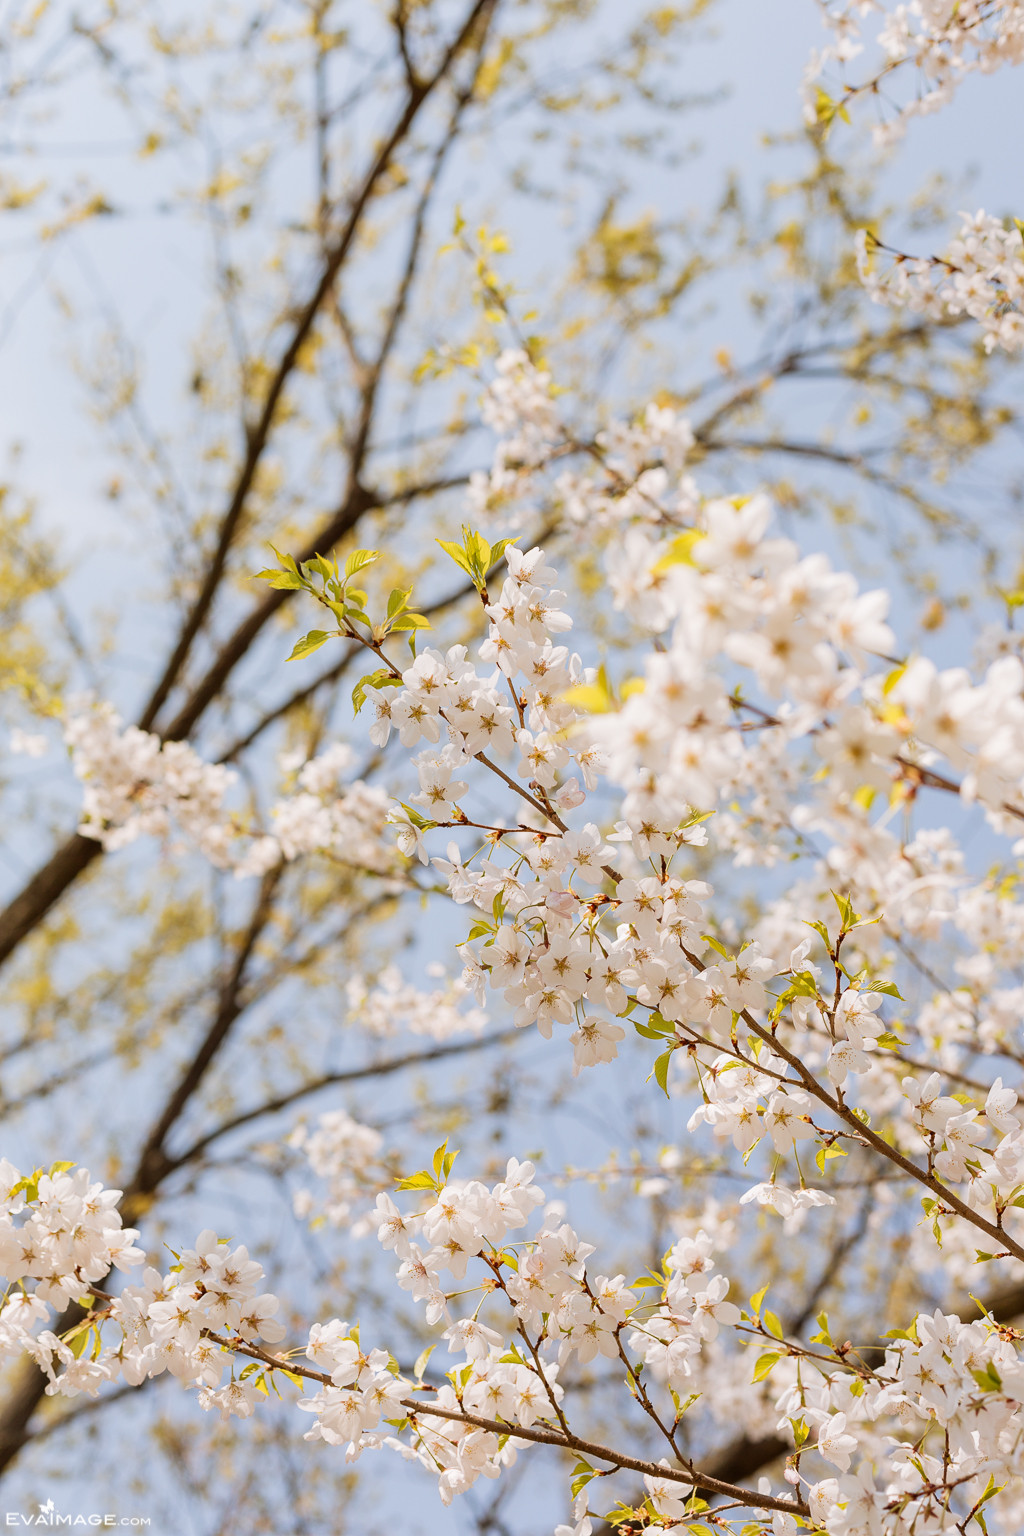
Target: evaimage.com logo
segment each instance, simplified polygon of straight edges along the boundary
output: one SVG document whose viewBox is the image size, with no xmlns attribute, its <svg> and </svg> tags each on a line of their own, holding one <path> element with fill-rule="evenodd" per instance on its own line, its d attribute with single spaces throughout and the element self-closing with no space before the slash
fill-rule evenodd
<svg viewBox="0 0 1024 1536">
<path fill-rule="evenodd" d="M 52 1497 L 44 1504 L 38 1504 L 38 1514 L 27 1514 L 9 1511 L 5 1512 L 5 1523 L 7 1527 L 47 1526 L 52 1527 L 74 1526 L 93 1527 L 149 1527 L 150 1517 L 132 1516 L 121 1516 L 105 1513 L 58 1514 Z"/>
</svg>

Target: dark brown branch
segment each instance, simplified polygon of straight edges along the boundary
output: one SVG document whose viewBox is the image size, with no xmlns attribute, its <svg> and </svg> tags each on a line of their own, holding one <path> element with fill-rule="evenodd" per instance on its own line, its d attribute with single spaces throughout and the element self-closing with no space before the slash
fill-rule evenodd
<svg viewBox="0 0 1024 1536">
<path fill-rule="evenodd" d="M 166 1138 L 197 1090 L 212 1062 L 244 1008 L 244 992 L 247 970 L 256 945 L 270 918 L 273 897 L 284 866 L 279 866 L 264 876 L 249 924 L 239 944 L 228 976 L 221 989 L 219 1005 L 208 1031 L 152 1128 L 142 1149 L 134 1175 L 124 1192 L 120 1206 L 123 1215 L 130 1221 L 145 1211 L 156 1188 L 171 1169 L 172 1162 L 165 1150 Z"/>
<path fill-rule="evenodd" d="M 345 223 L 327 258 L 316 289 L 301 310 L 284 353 L 272 376 L 258 421 L 246 430 L 246 453 L 229 507 L 221 521 L 218 541 L 202 585 L 167 664 L 138 722 L 141 728 L 150 729 L 176 683 L 196 637 L 206 619 L 225 572 L 227 560 L 244 508 L 270 435 L 286 387 L 296 367 L 298 358 L 361 228 L 363 216 L 399 145 L 406 139 L 424 103 L 444 79 L 476 29 L 479 20 L 490 13 L 496 0 L 474 0 L 453 42 L 449 45 L 433 75 L 410 86 L 404 107 L 379 149 L 350 203 Z M 353 481 L 358 473 L 358 461 L 353 466 Z"/>
<path fill-rule="evenodd" d="M 200 1138 L 185 1151 L 169 1159 L 165 1173 L 169 1173 L 195 1160 L 215 1141 L 253 1120 L 273 1114 L 325 1087 L 391 1075 L 405 1069 L 483 1050 L 508 1043 L 522 1033 L 513 1028 L 469 1041 L 440 1046 L 424 1051 L 413 1052 L 357 1068 L 326 1074 L 287 1093 L 241 1113 Z"/>
</svg>

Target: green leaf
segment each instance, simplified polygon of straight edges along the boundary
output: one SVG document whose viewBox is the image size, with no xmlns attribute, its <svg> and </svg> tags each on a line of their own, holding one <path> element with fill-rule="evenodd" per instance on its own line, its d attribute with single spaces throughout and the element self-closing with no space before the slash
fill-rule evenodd
<svg viewBox="0 0 1024 1536">
<path fill-rule="evenodd" d="M 755 1318 L 759 1315 L 761 1305 L 769 1287 L 767 1283 L 757 1292 L 750 1297 L 750 1306 Z"/>
<path fill-rule="evenodd" d="M 85 1354 L 94 1325 L 88 1320 L 63 1336 L 63 1342 L 69 1345 L 76 1359 L 81 1359 Z"/>
<path fill-rule="evenodd" d="M 387 618 L 390 619 L 402 611 L 407 605 L 408 600 L 411 595 L 412 588 L 407 590 L 393 589 L 389 596 L 387 607 Z"/>
<path fill-rule="evenodd" d="M 464 544 L 473 572 L 482 581 L 491 563 L 491 553 L 488 541 L 478 532 L 471 530 L 464 526 L 463 531 Z"/>
<path fill-rule="evenodd" d="M 990 1475 L 989 1481 L 983 1493 L 977 1502 L 976 1509 L 1002 1491 L 1005 1485 L 995 1485 L 994 1475 Z"/>
<path fill-rule="evenodd" d="M 632 1522 L 636 1517 L 637 1512 L 629 1506 L 621 1503 L 602 1517 L 606 1522 L 616 1528 L 627 1520 Z"/>
<path fill-rule="evenodd" d="M 395 1186 L 397 1192 L 428 1189 L 437 1190 L 437 1182 L 431 1173 L 427 1170 L 421 1170 L 402 1180 Z"/>
<path fill-rule="evenodd" d="M 585 1485 L 596 1475 L 595 1469 L 581 1457 L 573 1469 L 573 1479 L 571 1485 L 572 1495 L 574 1499 Z"/>
<path fill-rule="evenodd" d="M 432 626 L 429 620 L 421 614 L 415 613 L 402 613 L 390 626 L 391 632 L 399 632 L 413 630 L 431 630 Z"/>
<path fill-rule="evenodd" d="M 876 1041 L 876 1045 L 884 1049 L 897 1050 L 905 1044 L 898 1036 L 888 1031 L 877 1037 Z"/>
<path fill-rule="evenodd" d="M 439 539 L 435 540 L 441 547 L 468 576 L 473 574 L 470 562 L 464 549 L 459 545 L 451 541 Z"/>
<path fill-rule="evenodd" d="M 380 558 L 380 551 L 358 549 L 349 554 L 345 562 L 344 575 L 348 578 Z"/>
<path fill-rule="evenodd" d="M 398 801 L 408 816 L 411 823 L 420 830 L 427 830 L 437 825 L 437 823 L 424 817 L 416 807 L 410 806 L 403 802 Z"/>
<path fill-rule="evenodd" d="M 447 1180 L 454 1162 L 458 1154 L 457 1150 L 451 1153 L 447 1153 L 448 1138 L 436 1149 L 433 1156 L 434 1184 L 439 1190 Z"/>
<path fill-rule="evenodd" d="M 290 571 L 273 570 L 269 568 L 254 574 L 253 579 L 267 580 L 273 588 L 280 590 L 295 590 L 305 588 L 305 583 L 299 575 Z"/>
<path fill-rule="evenodd" d="M 812 974 L 806 970 L 794 974 L 791 983 L 776 999 L 771 1015 L 773 1020 L 778 1018 L 784 1008 L 795 999 L 799 997 L 807 997 L 817 1000 L 819 996 L 816 982 Z"/>
<path fill-rule="evenodd" d="M 591 714 L 608 713 L 613 707 L 613 702 L 608 692 L 600 685 L 583 683 L 565 690 L 561 696 L 563 702 L 573 708 Z"/>
<path fill-rule="evenodd" d="M 847 1153 L 838 1142 L 830 1144 L 824 1144 L 819 1147 L 815 1160 L 820 1172 L 824 1174 L 824 1165 L 827 1160 L 847 1156 Z"/>
<path fill-rule="evenodd" d="M 759 1357 L 756 1363 L 752 1380 L 752 1384 L 760 1382 L 766 1378 L 782 1356 L 780 1352 L 767 1352 Z"/>
<path fill-rule="evenodd" d="M 647 1038 L 660 1040 L 666 1038 L 675 1038 L 675 1026 L 662 1018 L 660 1014 L 655 1012 L 645 1021 L 633 1019 L 634 1027 L 638 1034 Z"/>
<path fill-rule="evenodd" d="M 1002 1387 L 1002 1381 L 993 1363 L 989 1361 L 984 1370 L 972 1370 L 971 1374 L 982 1391 L 1000 1391 Z"/>
<path fill-rule="evenodd" d="M 848 897 L 841 896 L 832 889 L 831 893 L 839 911 L 843 929 L 850 932 L 860 920 Z"/>
<path fill-rule="evenodd" d="M 695 544 L 703 540 L 706 536 L 702 531 L 695 529 L 688 529 L 674 538 L 669 544 L 666 552 L 654 567 L 655 572 L 661 573 L 678 564 L 694 564 L 692 553 Z"/>
<path fill-rule="evenodd" d="M 326 631 L 312 630 L 305 635 L 295 646 L 287 661 L 302 659 L 318 650 L 330 637 Z"/>
<path fill-rule="evenodd" d="M 371 687 L 377 689 L 402 686 L 402 678 L 393 676 L 387 669 L 381 668 L 372 673 L 364 675 L 355 686 L 352 695 L 352 700 L 355 714 L 358 715 L 366 700 L 366 688 Z"/>
<path fill-rule="evenodd" d="M 286 570 L 295 575 L 299 575 L 299 569 L 296 560 L 292 555 L 280 552 L 272 543 L 269 546 L 273 551 L 279 562 L 282 569 Z"/>
<path fill-rule="evenodd" d="M 763 1315 L 763 1320 L 764 1324 L 768 1329 L 777 1339 L 782 1340 L 784 1336 L 781 1323 L 777 1315 L 767 1309 Z"/>
<path fill-rule="evenodd" d="M 655 1062 L 653 1072 L 656 1081 L 668 1098 L 667 1079 L 672 1050 L 670 1049 L 659 1056 Z"/>
<path fill-rule="evenodd" d="M 317 574 L 321 576 L 325 582 L 332 580 L 335 574 L 335 567 L 323 556 L 318 553 L 305 563 L 303 568 L 311 575 Z"/>
<path fill-rule="evenodd" d="M 418 1356 L 414 1365 L 413 1373 L 415 1380 L 422 1381 L 423 1376 L 430 1357 L 433 1351 L 436 1347 L 436 1343 L 428 1346 Z"/>
<path fill-rule="evenodd" d="M 825 924 L 818 920 L 813 921 L 805 920 L 805 924 L 815 930 L 821 937 L 827 951 L 831 952 L 831 946 L 832 942 Z"/>
<path fill-rule="evenodd" d="M 502 559 L 508 546 L 517 544 L 521 535 L 513 538 L 503 538 L 490 545 L 489 560 L 487 568 L 488 573 Z"/>
<path fill-rule="evenodd" d="M 50 1167 L 48 1171 L 51 1179 L 55 1178 L 76 1166 L 75 1161 L 55 1161 Z"/>
<path fill-rule="evenodd" d="M 823 1311 L 818 1314 L 817 1319 L 820 1330 L 818 1334 L 811 1336 L 811 1342 L 822 1342 L 831 1346 L 831 1339 L 827 1312 Z"/>
<path fill-rule="evenodd" d="M 902 996 L 895 983 L 888 981 L 874 980 L 861 987 L 861 991 L 872 993 L 881 993 L 903 1001 Z"/>
<path fill-rule="evenodd" d="M 727 959 L 731 959 L 732 957 L 727 949 L 715 938 L 709 934 L 703 934 L 702 936 L 707 943 L 719 954 Z"/>
</svg>

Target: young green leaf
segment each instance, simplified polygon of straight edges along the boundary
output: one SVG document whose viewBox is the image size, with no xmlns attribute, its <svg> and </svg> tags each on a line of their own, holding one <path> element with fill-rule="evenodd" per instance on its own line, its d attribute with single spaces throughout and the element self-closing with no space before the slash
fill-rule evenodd
<svg viewBox="0 0 1024 1536">
<path fill-rule="evenodd" d="M 465 550 L 459 545 L 451 541 L 437 539 L 436 541 L 440 546 L 466 574 L 472 576 L 472 567 Z"/>
<path fill-rule="evenodd" d="M 330 637 L 328 633 L 320 630 L 312 630 L 297 642 L 287 660 L 302 659 L 318 650 Z"/>
<path fill-rule="evenodd" d="M 306 585 L 301 577 L 296 573 L 290 571 L 274 570 L 269 568 L 254 574 L 253 578 L 268 581 L 272 588 L 280 590 L 300 590 Z"/>
<path fill-rule="evenodd" d="M 667 1079 L 672 1050 L 670 1049 L 659 1056 L 656 1060 L 654 1065 L 653 1074 L 658 1085 L 668 1098 Z"/>
<path fill-rule="evenodd" d="M 752 1378 L 752 1384 L 764 1380 L 782 1357 L 779 1352 L 768 1352 L 758 1357 Z"/>
<path fill-rule="evenodd" d="M 430 1357 L 433 1351 L 436 1347 L 436 1344 L 431 1344 L 424 1349 L 417 1358 L 415 1362 L 413 1372 L 414 1378 L 418 1381 L 422 1381 L 423 1376 Z"/>
<path fill-rule="evenodd" d="M 881 980 L 874 980 L 861 987 L 861 991 L 872 993 L 881 993 L 903 1001 L 902 996 L 894 982 Z"/>
<path fill-rule="evenodd" d="M 502 559 L 507 548 L 518 543 L 520 536 L 512 538 L 503 538 L 490 545 L 487 573 Z"/>
<path fill-rule="evenodd" d="M 402 613 L 390 626 L 391 632 L 397 632 L 415 630 L 431 630 L 432 626 L 429 620 L 423 615 L 416 613 Z"/>
<path fill-rule="evenodd" d="M 374 672 L 363 676 L 355 686 L 352 695 L 352 700 L 355 714 L 358 715 L 366 700 L 366 688 L 371 687 L 377 689 L 402 686 L 402 679 L 394 677 L 387 669 L 379 669 Z"/>
<path fill-rule="evenodd" d="M 397 1192 L 431 1189 L 437 1189 L 437 1182 L 428 1170 L 421 1170 L 402 1180 L 395 1186 Z"/>
<path fill-rule="evenodd" d="M 349 554 L 346 560 L 344 572 L 346 578 L 350 577 L 380 558 L 380 551 L 358 549 Z"/>
<path fill-rule="evenodd" d="M 856 926 L 860 919 L 848 897 L 841 896 L 832 889 L 831 893 L 839 911 L 842 926 L 845 931 L 850 931 Z"/>
</svg>

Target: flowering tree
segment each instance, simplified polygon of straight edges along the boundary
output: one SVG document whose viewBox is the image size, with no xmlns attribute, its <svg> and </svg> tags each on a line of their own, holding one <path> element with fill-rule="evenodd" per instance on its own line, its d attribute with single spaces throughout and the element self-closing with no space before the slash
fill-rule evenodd
<svg viewBox="0 0 1024 1536">
<path fill-rule="evenodd" d="M 416 530 L 433 555 L 416 575 L 400 568 L 385 539 L 357 546 L 371 502 L 355 469 L 348 509 L 299 543 L 278 533 L 263 596 L 216 653 L 176 716 L 154 731 L 222 577 L 275 410 L 272 386 L 202 582 L 150 705 L 128 727 L 109 702 L 67 697 L 51 708 L 38 679 L 22 691 L 60 721 L 81 799 L 76 834 L 10 904 L 0 928 L 11 953 L 88 863 L 156 838 L 172 841 L 215 873 L 227 905 L 257 892 L 220 966 L 213 1018 L 149 1132 L 123 1192 L 65 1160 L 26 1172 L 0 1164 L 1 1351 L 20 1373 L 7 1409 L 10 1454 L 41 1397 L 83 1400 L 68 1416 L 169 1377 L 225 1421 L 277 1413 L 275 1397 L 312 1416 L 309 1450 L 354 1462 L 397 1454 L 448 1503 L 509 1479 L 544 1446 L 562 1452 L 573 1516 L 559 1536 L 591 1536 L 592 1511 L 627 1531 L 827 1531 L 831 1536 L 1019 1527 L 1024 1361 L 1009 1325 L 1024 1310 L 1024 1136 L 1013 1082 L 1018 1081 L 1022 989 L 1015 859 L 1024 847 L 1024 665 L 1012 621 L 988 628 L 977 673 L 908 644 L 881 591 L 783 534 L 771 495 L 719 493 L 703 483 L 725 421 L 747 409 L 748 384 L 702 422 L 663 396 L 626 418 L 558 378 L 499 269 L 503 240 L 457 219 L 453 259 L 470 263 L 489 333 L 502 345 L 432 348 L 423 375 L 446 379 L 462 368 L 483 376 L 480 416 L 496 440 L 488 467 L 462 473 L 462 538 Z M 581 1105 L 603 1080 L 614 1102 L 636 1092 L 646 1117 L 669 1114 L 670 1137 L 649 1167 L 605 1157 L 589 1177 L 629 1179 L 627 1206 L 661 1210 L 651 1243 L 630 1230 L 594 1232 L 540 1185 L 524 1139 L 499 1166 L 479 1147 L 444 1139 L 417 1172 L 380 1127 L 337 1106 L 277 1137 L 276 1153 L 305 1164 L 292 1208 L 313 1229 L 343 1226 L 353 1244 L 376 1233 L 389 1285 L 421 1311 L 394 1310 L 368 1326 L 273 1293 L 233 1209 L 231 1238 L 165 1228 L 172 1262 L 147 1263 L 143 1220 L 172 1174 L 198 1166 L 210 1147 L 315 1091 L 537 1038 L 541 1071 L 569 1073 Z M 458 964 L 432 963 L 439 986 L 420 989 L 389 954 L 378 975 L 347 963 L 346 1008 L 358 1027 L 379 1038 L 402 1028 L 435 1046 L 309 1077 L 294 1087 L 270 1072 L 265 1098 L 250 1110 L 229 1106 L 183 1150 L 169 1138 L 264 973 L 249 969 L 272 923 L 284 936 L 264 964 L 290 976 L 318 964 L 328 928 L 363 930 L 403 904 L 433 898 Z M 326 717 L 281 757 L 279 782 L 267 808 L 240 806 L 233 766 L 251 739 L 216 757 L 186 737 L 252 639 L 286 601 L 318 614 L 287 659 L 304 679 L 259 729 L 347 676 L 345 739 Z M 1016 347 L 1018 238 L 979 220 L 988 248 L 952 251 L 943 269 L 977 279 L 971 304 L 942 289 L 873 282 L 872 297 L 910 305 L 939 329 L 979 321 L 978 361 Z M 427 87 L 415 47 L 435 47 L 435 87 L 473 53 L 455 100 L 467 108 L 488 55 L 480 6 L 438 55 L 437 40 L 394 20 L 409 112 Z M 671 1211 L 662 1198 L 702 1177 L 739 1182 Z M 287 920 L 277 894 L 310 867 L 331 871 L 297 895 Z M 1009 36 L 1015 6 L 979 9 L 980 23 Z M 31 758 L 48 738 L 23 726 L 12 745 Z M 705 1454 L 709 1422 L 739 1431 Z M 324 300 L 338 270 L 337 245 L 327 241 Z M 976 851 L 952 827 L 971 808 Z M 952 16 L 922 18 L 946 46 Z M 403 273 L 383 343 L 405 310 Z M 809 1281 L 792 1254 L 822 1254 Z M 433 635 L 463 611 L 462 638 Z M 589 1170 L 551 1170 L 559 1190 Z"/>
</svg>

